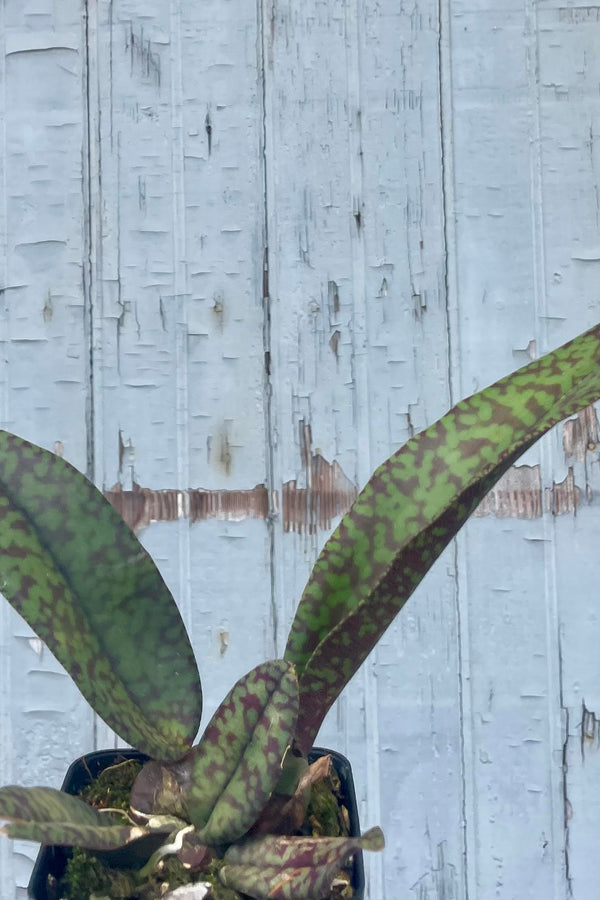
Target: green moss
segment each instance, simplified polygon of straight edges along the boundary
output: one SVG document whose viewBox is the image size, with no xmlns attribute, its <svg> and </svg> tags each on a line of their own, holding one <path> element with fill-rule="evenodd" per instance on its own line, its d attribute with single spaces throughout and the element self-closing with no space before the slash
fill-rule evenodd
<svg viewBox="0 0 600 900">
<path fill-rule="evenodd" d="M 134 760 L 125 760 L 106 769 L 95 778 L 90 785 L 84 788 L 80 793 L 81 798 L 95 808 L 129 809 L 129 800 L 131 789 L 136 778 L 142 768 L 142 764 Z"/>
<path fill-rule="evenodd" d="M 153 874 L 145 881 L 139 882 L 135 871 L 116 870 L 107 866 L 90 851 L 74 848 L 65 873 L 59 884 L 58 896 L 71 900 L 153 900 L 178 887 L 198 881 L 208 881 L 212 887 L 211 900 L 245 900 L 246 896 L 222 885 L 219 879 L 219 870 L 224 864 L 222 860 L 213 859 L 203 871 L 193 873 L 184 868 L 178 857 L 170 856 L 163 859 Z M 312 786 L 311 797 L 302 832 L 316 836 L 347 836 L 349 832 L 347 809 L 341 805 L 340 780 L 333 771 L 327 778 Z M 137 761 L 127 760 L 104 770 L 79 796 L 95 808 L 128 809 L 131 788 L 142 766 Z M 352 887 L 339 881 L 332 894 L 332 900 L 349 900 L 352 896 Z M 348 879 L 348 874 L 341 872 L 340 878 Z"/>
<path fill-rule="evenodd" d="M 60 896 L 73 900 L 90 900 L 91 895 L 96 898 L 107 897 L 111 900 L 153 900 L 165 891 L 160 887 L 166 883 L 171 890 L 199 879 L 184 868 L 179 859 L 170 856 L 161 861 L 155 873 L 141 884 L 135 872 L 119 870 L 108 867 L 91 852 L 75 848 L 60 884 Z M 79 793 L 81 798 L 95 808 L 129 809 L 129 799 L 132 786 L 142 767 L 141 763 L 134 760 L 126 760 L 106 769 Z"/>
<path fill-rule="evenodd" d="M 98 897 L 108 896 L 113 900 L 124 900 L 130 896 L 135 887 L 134 881 L 130 874 L 108 869 L 89 852 L 78 848 L 74 848 L 65 873 L 60 883 L 60 896 L 67 897 L 71 900 L 89 900 L 92 894 Z"/>
<path fill-rule="evenodd" d="M 333 772 L 329 776 L 312 786 L 311 797 L 307 811 L 305 821 L 308 825 L 310 832 L 313 836 L 321 836 L 336 837 L 349 835 L 349 821 L 348 812 L 341 802 L 339 777 Z"/>
<path fill-rule="evenodd" d="M 107 867 L 90 852 L 75 848 L 64 875 L 60 883 L 60 896 L 67 897 L 71 900 L 89 900 L 92 895 L 98 898 L 107 896 L 111 900 L 151 900 L 162 895 L 167 890 L 173 890 L 178 887 L 199 880 L 198 873 L 194 874 L 185 869 L 176 857 L 168 857 L 161 862 L 154 873 L 146 880 L 140 883 L 135 872 L 126 872 Z"/>
</svg>

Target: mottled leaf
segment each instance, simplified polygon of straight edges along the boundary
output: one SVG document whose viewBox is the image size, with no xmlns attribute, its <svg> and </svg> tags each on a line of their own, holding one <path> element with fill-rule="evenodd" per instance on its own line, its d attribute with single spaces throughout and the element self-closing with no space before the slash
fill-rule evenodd
<svg viewBox="0 0 600 900">
<path fill-rule="evenodd" d="M 298 683 L 294 667 L 282 659 L 261 664 L 237 682 L 213 716 L 198 746 L 191 755 L 191 782 L 185 804 L 189 818 L 196 825 L 201 839 L 213 846 L 234 841 L 246 832 L 256 819 L 269 798 L 279 778 L 283 756 L 293 737 L 298 712 Z"/>
<path fill-rule="evenodd" d="M 200 683 L 193 652 L 177 607 L 156 567 L 139 542 L 105 498 L 85 477 L 62 459 L 9 433 L 0 432 L 0 582 L 4 595 L 52 650 L 97 713 L 125 740 L 151 756 L 176 760 L 189 748 L 197 732 L 201 713 Z"/>
<path fill-rule="evenodd" d="M 29 788 L 8 786 L 0 789 L 0 819 L 12 820 L 3 830 L 11 838 L 51 844 L 81 847 L 99 851 L 116 849 L 150 833 L 145 828 L 128 823 L 124 815 L 110 811 L 99 812 L 76 797 L 51 788 L 41 787 Z"/>
<path fill-rule="evenodd" d="M 378 468 L 324 548 L 314 568 L 292 624 L 285 655 L 298 668 L 300 688 L 300 707 L 296 743 L 305 753 L 312 744 L 326 712 L 384 632 L 427 571 L 492 486 L 519 456 L 552 426 L 600 397 L 599 327 L 595 328 L 453 407 L 442 419 L 415 437 Z"/>
<path fill-rule="evenodd" d="M 153 762 L 146 765 L 134 783 L 132 794 L 132 807 L 145 814 L 151 810 L 184 816 L 196 826 L 200 840 L 213 846 L 234 841 L 248 830 L 264 807 L 280 777 L 281 765 L 286 749 L 292 740 L 297 716 L 298 688 L 294 667 L 285 661 L 279 660 L 261 664 L 237 682 L 213 716 L 198 745 L 179 761 L 167 766 Z"/>
<path fill-rule="evenodd" d="M 279 792 L 281 780 L 250 831 L 251 836 L 266 835 L 293 834 L 299 831 L 304 821 L 307 809 L 310 803 L 312 786 L 326 778 L 329 774 L 331 767 L 331 756 L 324 755 L 308 766 L 305 759 L 301 758 L 305 765 L 303 769 L 296 769 L 296 785 L 292 794 Z"/>
<path fill-rule="evenodd" d="M 230 847 L 224 857 L 226 865 L 219 871 L 220 878 L 224 885 L 245 893 L 259 900 L 322 900 L 326 896 L 337 873 L 359 849 L 378 851 L 384 849 L 384 839 L 380 828 L 376 827 L 365 833 L 362 837 L 337 838 L 285 837 L 261 837 Z"/>
</svg>

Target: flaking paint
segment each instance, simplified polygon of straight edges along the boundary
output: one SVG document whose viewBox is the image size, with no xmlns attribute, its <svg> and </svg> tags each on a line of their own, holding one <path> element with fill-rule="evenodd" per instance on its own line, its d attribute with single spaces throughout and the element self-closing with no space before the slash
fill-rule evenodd
<svg viewBox="0 0 600 900">
<path fill-rule="evenodd" d="M 306 1 L 300 5 L 139 0 L 63 1 L 51 9 L 8 1 L 2 8 L 5 123 L 1 335 L 0 398 L 3 424 L 48 447 L 60 440 L 66 457 L 105 486 L 118 485 L 134 506 L 134 481 L 178 513 L 177 522 L 154 521 L 142 534 L 178 599 L 200 657 L 208 711 L 249 667 L 281 651 L 288 621 L 326 531 L 321 525 L 321 476 L 342 485 L 338 511 L 378 463 L 457 400 L 588 326 L 597 317 L 597 7 L 432 3 Z M 596 900 L 599 816 L 594 744 L 587 739 L 598 707 L 598 620 L 588 600 L 597 596 L 598 418 L 590 411 L 534 451 L 495 504 L 510 515 L 475 518 L 392 628 L 325 726 L 324 738 L 353 759 L 364 827 L 381 822 L 389 839 L 385 859 L 368 859 L 371 900 L 392 900 L 414 889 L 438 900 L 452 889 L 460 899 Z M 112 741 L 50 657 L 9 609 L 0 612 L 0 773 L 4 779 L 59 783 L 69 760 L 80 752 Z M 33 853 L 31 846 L 0 844 L 3 900 L 22 896 Z M 229 505 L 235 488 L 244 518 L 180 519 L 190 487 L 201 485 L 198 503 Z M 225 422 L 232 464 L 218 464 Z M 267 498 L 271 511 L 266 521 L 246 513 Z M 283 486 L 295 482 L 288 515 L 282 514 Z M 302 463 L 308 422 L 317 445 Z M 207 438 L 214 435 L 214 466 L 206 463 Z M 120 462 L 115 432 L 122 429 L 125 454 Z"/>
</svg>

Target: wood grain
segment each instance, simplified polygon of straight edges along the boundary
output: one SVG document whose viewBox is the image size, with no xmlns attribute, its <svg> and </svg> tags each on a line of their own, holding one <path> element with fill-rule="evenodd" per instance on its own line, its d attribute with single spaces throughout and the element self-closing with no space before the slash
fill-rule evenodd
<svg viewBox="0 0 600 900">
<path fill-rule="evenodd" d="M 95 479 L 137 528 L 176 596 L 197 650 L 206 698 L 205 722 L 235 680 L 264 659 L 279 655 L 302 587 L 328 531 L 377 464 L 456 401 L 590 326 L 597 317 L 598 259 L 597 8 L 547 2 L 514 4 L 384 0 L 204 1 L 110 0 L 25 4 L 10 0 L 2 7 L 3 165 L 0 395 L 1 425 L 60 453 Z M 331 713 L 319 740 L 349 754 L 354 766 L 363 826 L 383 825 L 388 849 L 367 859 L 370 900 L 593 899 L 598 893 L 598 648 L 598 417 L 592 408 L 546 437 L 508 474 L 435 567 Z M 114 744 L 114 736 L 90 712 L 55 661 L 6 605 L 0 606 L 0 776 L 4 782 L 59 784 L 70 759 L 87 749 Z M 35 848 L 2 841 L 0 899 L 22 898 Z"/>
</svg>

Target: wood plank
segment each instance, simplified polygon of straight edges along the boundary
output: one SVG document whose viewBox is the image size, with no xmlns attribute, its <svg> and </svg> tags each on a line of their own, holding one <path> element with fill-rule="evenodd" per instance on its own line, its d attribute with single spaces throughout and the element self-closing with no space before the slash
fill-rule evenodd
<svg viewBox="0 0 600 900">
<path fill-rule="evenodd" d="M 117 2 L 100 6 L 94 48 L 99 86 L 91 112 L 99 132 L 98 156 L 101 166 L 95 190 L 96 213 L 94 405 L 95 409 L 96 480 L 106 488 L 130 492 L 136 485 L 156 497 L 170 490 L 179 506 L 173 512 L 157 502 L 158 518 L 177 519 L 169 524 L 150 525 L 140 536 L 156 559 L 181 608 L 198 654 L 205 693 L 205 716 L 209 715 L 237 678 L 272 652 L 269 539 L 267 522 L 235 519 L 192 525 L 181 500 L 193 488 L 211 492 L 249 489 L 267 482 L 265 439 L 262 280 L 263 211 L 262 142 L 256 11 L 246 5 Z"/>
<path fill-rule="evenodd" d="M 272 109 L 271 152 L 267 155 L 270 247 L 273 345 L 279 350 L 275 357 L 274 412 L 279 437 L 275 463 L 285 476 L 306 477 L 297 467 L 306 426 L 328 462 L 335 459 L 354 482 L 362 486 L 375 466 L 416 430 L 449 408 L 448 326 L 445 308 L 439 94 L 437 60 L 437 7 L 421 2 L 410 15 L 389 2 L 368 7 L 314 2 L 296 12 L 278 8 L 273 22 L 272 69 L 267 70 L 267 122 Z M 415 605 L 410 627 L 404 617 L 391 630 L 329 716 L 319 740 L 348 751 L 355 769 L 364 826 L 382 822 L 389 846 L 383 858 L 367 856 L 371 897 L 384 896 L 384 871 L 391 897 L 407 891 L 438 865 L 440 852 L 446 852 L 447 868 L 460 872 L 462 853 L 460 829 L 461 798 L 455 610 L 448 602 L 453 583 L 447 572 L 450 558 Z M 323 539 L 282 535 L 279 571 L 283 621 L 288 622 L 295 602 Z M 407 649 L 407 632 L 435 634 L 446 650 L 434 661 L 420 642 Z M 440 754 L 423 752 L 438 740 Z M 440 786 L 449 767 L 455 776 Z M 430 841 L 423 837 L 431 823 Z"/>
<path fill-rule="evenodd" d="M 556 668 L 560 721 L 552 747 L 562 766 L 560 805 L 564 847 L 564 879 L 573 900 L 593 900 L 600 888 L 600 862 L 592 847 L 600 832 L 600 774 L 598 764 L 598 711 L 600 707 L 600 628 L 597 605 L 600 582 L 597 554 L 600 527 L 598 511 L 598 454 L 599 432 L 597 411 L 591 408 L 554 434 L 548 443 L 553 485 L 565 485 L 577 504 L 573 514 L 556 515 L 552 521 L 552 551 L 549 561 L 558 658 Z M 597 89 L 599 69 L 597 42 L 598 8 L 589 7 L 566 7 L 548 4 L 537 15 L 537 52 L 539 68 L 539 85 L 536 99 L 540 134 L 538 162 L 539 230 L 542 249 L 540 279 L 545 287 L 549 336 L 562 332 L 568 323 L 569 332 L 582 330 L 598 318 L 598 212 L 597 195 L 598 151 L 598 104 Z"/>
<path fill-rule="evenodd" d="M 450 76 L 452 80 L 453 189 L 456 208 L 456 358 L 460 394 L 469 393 L 533 356 L 555 346 L 592 324 L 597 315 L 590 305 L 593 278 L 556 296 L 561 277 L 549 276 L 571 241 L 584 244 L 589 216 L 585 209 L 581 226 L 562 214 L 590 186 L 590 170 L 572 166 L 556 150 L 556 130 L 583 151 L 582 133 L 589 118 L 577 99 L 564 114 L 548 102 L 549 82 L 563 82 L 558 59 L 544 59 L 544 54 L 560 53 L 569 29 L 557 11 L 536 13 L 534 7 L 498 9 L 497 4 L 478 7 L 452 3 Z M 522 503 L 522 522 L 513 517 L 472 521 L 458 542 L 463 700 L 468 896 L 566 897 L 569 892 L 564 808 L 562 695 L 560 593 L 557 572 L 570 563 L 575 489 L 586 481 L 581 468 L 569 472 L 563 461 L 560 429 L 524 456 L 520 479 L 507 486 L 508 515 Z M 591 595 L 584 589 L 578 616 L 586 622 Z M 582 878 L 584 892 L 597 890 L 592 872 Z M 571 524 L 558 527 L 551 515 L 561 512 Z M 585 79 L 573 55 L 579 79 Z"/>
<path fill-rule="evenodd" d="M 6 83 L 3 222 L 6 265 L 0 314 L 2 424 L 59 452 L 92 475 L 129 517 L 164 573 L 191 630 L 205 687 L 206 718 L 238 676 L 262 659 L 282 652 L 289 623 L 318 549 L 375 465 L 459 399 L 589 326 L 597 316 L 597 9 L 555 3 L 412 4 L 308 0 L 303 5 L 120 0 L 83 5 L 70 0 L 55 9 L 9 5 L 0 35 Z M 354 765 L 363 825 L 382 824 L 388 841 L 385 856 L 367 856 L 371 898 L 592 898 L 600 878 L 591 840 L 598 832 L 598 620 L 589 600 L 597 595 L 598 415 L 589 410 L 536 446 L 494 492 L 423 584 L 328 718 L 321 740 L 349 754 Z M 90 712 L 64 674 L 5 603 L 0 609 L 0 775 L 5 780 L 59 782 L 69 758 L 115 738 Z M 34 846 L 0 842 L 1 898 L 12 900 L 26 882 Z"/>
<path fill-rule="evenodd" d="M 3 82 L 1 118 L 4 124 L 0 158 L 4 190 L 0 206 L 3 270 L 1 278 L 0 339 L 2 347 L 0 374 L 1 425 L 60 454 L 83 470 L 87 468 L 87 431 L 88 333 L 82 286 L 82 261 L 86 254 L 83 228 L 82 161 L 85 128 L 81 92 L 84 62 L 79 2 L 66 0 L 54 22 L 23 5 L 4 7 L 1 27 Z M 78 755 L 90 741 L 93 716 L 69 678 L 20 617 L 3 600 L 0 610 L 0 650 L 2 673 L 0 684 L 0 782 L 47 783 L 58 786 L 64 772 L 66 758 Z M 1 897 L 11 900 L 26 884 L 36 848 L 27 842 L 0 842 Z"/>
<path fill-rule="evenodd" d="M 446 236 L 444 228 L 444 165 L 441 130 L 439 5 L 422 1 L 408 10 L 393 3 L 369 5 L 360 21 L 361 122 L 365 244 L 365 296 L 369 350 L 365 362 L 368 391 L 362 425 L 371 436 L 371 465 L 378 464 L 414 433 L 444 414 L 452 402 L 450 375 L 450 322 L 447 305 Z M 377 761 L 378 781 L 368 789 L 379 793 L 381 817 L 387 840 L 382 879 L 373 873 L 372 896 L 428 895 L 433 891 L 457 896 L 463 884 L 462 791 L 460 744 L 457 608 L 454 600 L 455 564 L 453 553 L 448 551 L 377 646 L 373 661 L 374 690 L 369 699 L 376 708 L 377 733 L 367 718 L 368 750 Z"/>
</svg>

